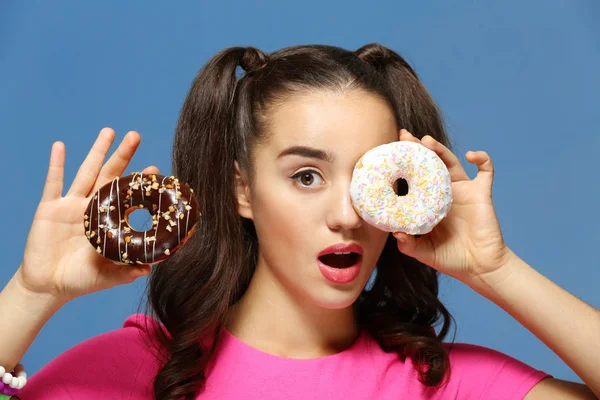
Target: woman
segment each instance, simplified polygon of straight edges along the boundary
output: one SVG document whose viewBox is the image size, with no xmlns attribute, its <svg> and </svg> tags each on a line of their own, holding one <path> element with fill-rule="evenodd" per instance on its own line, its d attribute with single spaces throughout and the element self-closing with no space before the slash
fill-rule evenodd
<svg viewBox="0 0 600 400">
<path fill-rule="evenodd" d="M 600 313 L 543 277 L 512 252 L 504 242 L 491 200 L 493 166 L 486 152 L 467 152 L 466 159 L 479 167 L 476 179 L 470 179 L 451 150 L 436 106 L 408 64 L 397 53 L 373 43 L 353 52 L 329 46 L 295 46 L 266 55 L 253 47 L 224 49 L 208 62 L 198 74 L 184 104 L 174 140 L 173 174 L 196 189 L 203 218 L 188 243 L 168 260 L 152 269 L 148 266 L 118 267 L 96 254 L 83 236 L 81 216 L 94 191 L 116 176 L 123 174 L 140 140 L 138 133 L 129 133 L 106 164 L 102 164 L 115 135 L 111 129 L 103 129 L 66 195 L 62 197 L 65 150 L 61 142 L 53 146 L 46 186 L 29 235 L 22 264 L 0 296 L 4 341 L 0 346 L 0 365 L 12 370 L 46 321 L 65 303 L 77 297 L 125 283 L 150 273 L 148 296 L 154 319 L 137 314 L 127 320 L 122 329 L 93 338 L 67 351 L 33 376 L 18 395 L 22 400 L 108 397 L 134 399 L 252 398 L 435 399 L 458 398 L 594 399 L 600 392 L 600 376 L 595 367 L 600 357 Z M 418 141 L 437 153 L 449 167 L 453 183 L 454 202 L 449 215 L 431 233 L 421 237 L 385 233 L 363 222 L 351 205 L 348 188 L 355 163 L 370 148 L 398 140 Z M 503 354 L 477 346 L 442 342 L 449 330 L 451 316 L 438 298 L 438 273 L 453 276 L 506 310 L 559 355 L 588 386 L 557 380 Z M 331 282 L 322 271 L 324 266 L 340 268 L 351 262 L 361 264 L 358 275 L 346 283 Z M 364 287 L 377 264 L 377 276 L 371 289 Z M 142 172 L 157 173 L 155 166 Z M 439 334 L 432 328 L 439 322 Z"/>
</svg>

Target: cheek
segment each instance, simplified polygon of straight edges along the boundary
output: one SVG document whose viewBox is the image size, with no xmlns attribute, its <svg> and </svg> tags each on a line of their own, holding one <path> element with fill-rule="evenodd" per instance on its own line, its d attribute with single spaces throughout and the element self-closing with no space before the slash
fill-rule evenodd
<svg viewBox="0 0 600 400">
<path fill-rule="evenodd" d="M 374 234 L 375 238 L 376 236 L 376 240 L 378 251 L 377 255 L 378 254 L 376 258 L 378 259 L 381 254 L 389 237 L 390 237 L 390 233 L 386 232 L 384 232 L 376 228 L 374 228 L 376 232 Z"/>
<path fill-rule="evenodd" d="M 258 186 L 254 188 L 252 199 L 253 218 L 260 245 L 265 250 L 265 246 L 276 249 L 280 248 L 289 254 L 293 251 L 308 245 L 308 239 L 314 235 L 316 221 L 318 217 L 316 214 L 317 208 L 310 206 L 302 196 L 294 195 L 292 185 L 280 184 L 267 187 Z"/>
<path fill-rule="evenodd" d="M 367 239 L 370 252 L 373 262 L 376 262 L 380 255 L 382 251 L 389 236 L 389 233 L 380 230 L 374 227 L 369 225 L 363 221 L 363 225 L 365 228 L 365 236 L 369 239 Z"/>
</svg>

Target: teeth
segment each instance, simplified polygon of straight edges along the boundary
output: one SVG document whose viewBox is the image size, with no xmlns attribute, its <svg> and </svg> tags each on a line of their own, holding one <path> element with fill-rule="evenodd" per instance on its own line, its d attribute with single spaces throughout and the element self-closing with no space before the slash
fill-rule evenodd
<svg viewBox="0 0 600 400">
<path fill-rule="evenodd" d="M 350 252 L 336 252 L 333 254 L 338 255 L 347 255 L 352 253 Z"/>
</svg>

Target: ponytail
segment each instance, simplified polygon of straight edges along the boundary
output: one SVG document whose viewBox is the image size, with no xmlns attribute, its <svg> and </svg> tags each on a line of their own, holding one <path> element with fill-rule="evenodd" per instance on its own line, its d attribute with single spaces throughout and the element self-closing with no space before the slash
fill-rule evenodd
<svg viewBox="0 0 600 400">
<path fill-rule="evenodd" d="M 202 216 L 188 243 L 169 259 L 158 266 L 159 272 L 151 275 L 148 296 L 157 319 L 163 323 L 171 338 L 163 336 L 160 341 L 169 354 L 154 383 L 155 398 L 163 400 L 193 399 L 205 380 L 204 370 L 216 347 L 218 335 L 224 325 L 229 307 L 239 295 L 240 282 L 248 280 L 247 268 L 239 261 L 247 256 L 247 247 L 244 242 L 230 239 L 243 236 L 242 220 L 231 216 L 237 215 L 236 197 L 222 195 L 234 191 L 234 164 L 238 142 L 234 122 L 237 118 L 236 101 L 241 80 L 235 75 L 239 66 L 249 74 L 266 64 L 267 57 L 255 48 L 233 47 L 220 52 L 205 64 L 194 80 L 184 103 L 176 129 L 173 147 L 173 174 L 191 186 L 197 195 Z M 212 347 L 207 350 L 200 348 L 199 337 L 212 336 Z M 193 276 L 185 265 L 195 268 Z M 194 301 L 189 297 L 194 292 Z"/>
<path fill-rule="evenodd" d="M 430 135 L 448 147 L 450 146 L 448 138 L 444 131 L 444 124 L 439 109 L 425 88 L 412 67 L 397 53 L 377 43 L 373 43 L 364 46 L 355 51 L 355 54 L 382 75 L 391 89 L 391 95 L 396 109 L 400 127 L 406 129 L 416 137 L 421 138 L 426 135 Z"/>
<path fill-rule="evenodd" d="M 420 381 L 428 386 L 439 386 L 448 376 L 450 368 L 448 355 L 441 341 L 449 332 L 451 321 L 451 315 L 438 298 L 438 282 L 439 272 L 397 251 L 396 240 L 390 235 L 378 263 L 378 274 L 372 290 L 365 295 L 360 307 L 361 319 L 371 334 L 385 351 L 396 351 L 401 358 L 407 357 L 411 358 L 419 374 Z M 438 108 L 422 84 L 412 67 L 398 54 L 379 44 L 367 44 L 354 52 L 357 56 L 376 70 L 386 83 L 400 128 L 405 128 L 418 138 L 429 135 L 448 146 L 448 140 Z M 439 334 L 431 327 L 441 318 L 443 322 Z M 390 297 L 385 293 L 394 293 Z"/>
</svg>

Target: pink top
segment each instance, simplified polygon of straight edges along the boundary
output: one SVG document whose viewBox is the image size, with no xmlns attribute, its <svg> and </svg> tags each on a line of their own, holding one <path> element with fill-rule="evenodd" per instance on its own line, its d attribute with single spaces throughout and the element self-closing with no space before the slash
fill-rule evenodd
<svg viewBox="0 0 600 400">
<path fill-rule="evenodd" d="M 197 399 L 258 399 L 263 400 L 278 399 L 340 399 L 355 400 L 376 399 L 381 400 L 406 398 L 415 399 L 522 399 L 533 386 L 549 375 L 528 366 L 506 355 L 487 348 L 466 344 L 456 344 L 450 355 L 452 373 L 447 385 L 434 393 L 419 383 L 410 359 L 402 362 L 395 353 L 385 353 L 366 332 L 349 348 L 337 354 L 320 358 L 299 360 L 274 356 L 252 348 L 226 331 L 213 363 L 208 367 L 206 389 Z M 130 400 L 153 399 L 152 384 L 158 365 L 143 339 L 144 319 L 155 324 L 154 320 L 141 314 L 135 314 L 126 319 L 122 328 L 87 340 L 62 354 L 32 376 L 18 395 L 23 400 L 95 400 L 100 398 Z"/>
</svg>

